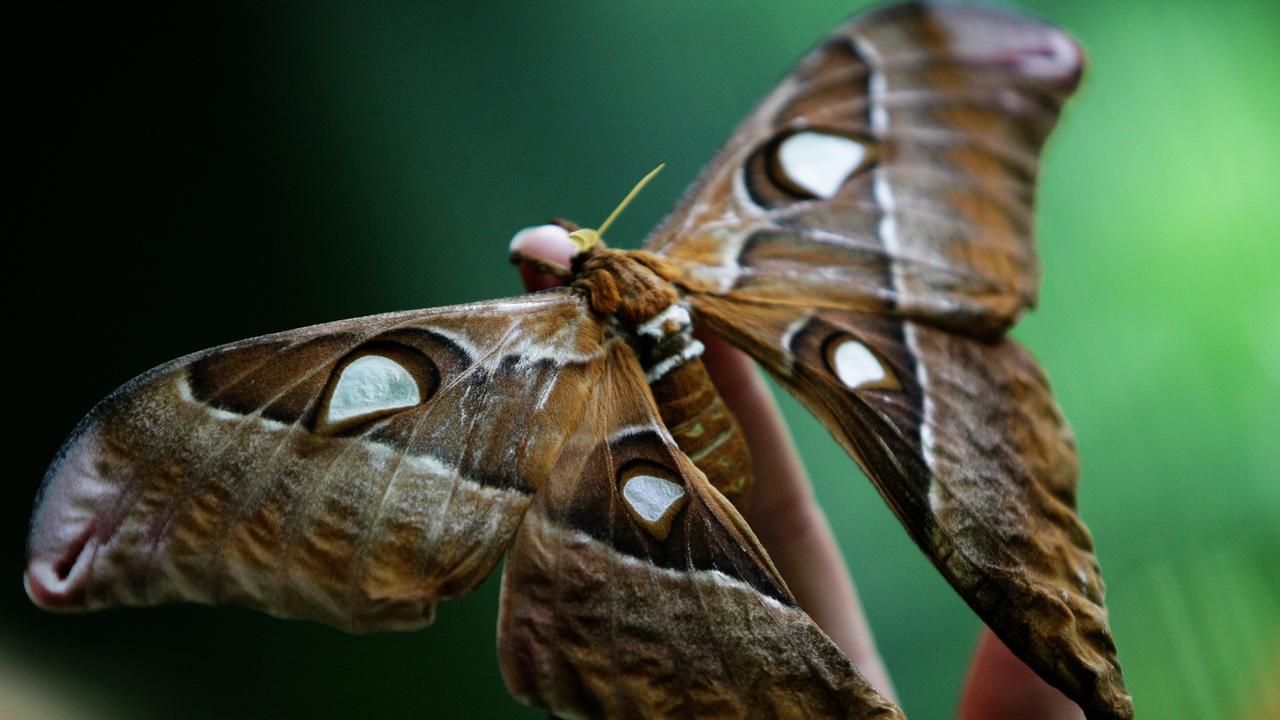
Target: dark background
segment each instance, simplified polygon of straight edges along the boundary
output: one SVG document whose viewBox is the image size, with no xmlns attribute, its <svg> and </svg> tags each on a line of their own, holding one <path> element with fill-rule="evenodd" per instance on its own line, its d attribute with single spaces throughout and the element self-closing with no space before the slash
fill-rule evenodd
<svg viewBox="0 0 1280 720">
<path fill-rule="evenodd" d="M 615 244 L 635 246 L 742 116 L 798 56 L 859 3 L 663 2 L 380 4 L 357 11 L 337 2 L 198 5 L 159 9 L 58 5 L 12 21 L 17 59 L 9 105 L 16 211 L 7 266 L 19 331 L 9 339 L 12 467 L 5 484 L 0 555 L 12 581 L 0 591 L 0 712 L 84 717 L 541 717 L 507 698 L 495 662 L 496 575 L 474 596 L 442 605 L 436 625 L 424 632 L 361 637 L 239 610 L 177 607 L 72 616 L 43 614 L 29 604 L 18 583 L 29 507 L 47 462 L 78 418 L 111 389 L 145 369 L 186 352 L 261 333 L 382 311 L 463 302 L 519 292 L 505 249 L 514 230 L 559 214 L 596 224 L 638 177 L 662 160 L 670 167 L 610 232 Z M 1091 74 L 1048 150 L 1042 178 L 1039 232 L 1045 275 L 1040 308 L 1017 331 L 1042 360 L 1079 437 L 1084 470 L 1079 501 L 1099 546 L 1121 658 L 1142 717 L 1254 717 L 1280 657 L 1280 410 L 1280 255 L 1279 249 L 1280 10 L 1274 2 L 1041 2 L 1024 7 L 1073 31 L 1091 53 Z M 817 423 L 786 397 L 784 406 L 856 578 L 905 708 L 912 718 L 949 718 L 979 624 L 906 538 L 875 493 Z"/>
</svg>

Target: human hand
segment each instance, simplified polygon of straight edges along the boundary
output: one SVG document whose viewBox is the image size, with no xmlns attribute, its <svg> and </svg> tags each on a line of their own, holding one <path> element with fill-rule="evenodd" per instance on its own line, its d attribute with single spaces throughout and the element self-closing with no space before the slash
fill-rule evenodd
<svg viewBox="0 0 1280 720">
<path fill-rule="evenodd" d="M 774 398 L 750 357 L 712 336 L 698 335 L 706 348 L 702 359 L 721 397 L 738 420 L 754 460 L 757 481 L 745 517 L 802 608 L 849 658 L 879 693 L 896 701 L 895 692 L 868 625 L 851 576 L 829 524 L 816 499 L 798 453 Z M 1006 648 L 989 630 L 983 629 L 961 698 L 958 720 L 1071 720 L 1084 717 L 1075 704 L 1042 680 Z M 511 250 L 554 267 L 567 267 L 575 248 L 561 233 L 524 233 L 514 241 Z M 536 291 L 563 284 L 557 276 L 526 262 L 518 265 L 527 290 Z"/>
</svg>

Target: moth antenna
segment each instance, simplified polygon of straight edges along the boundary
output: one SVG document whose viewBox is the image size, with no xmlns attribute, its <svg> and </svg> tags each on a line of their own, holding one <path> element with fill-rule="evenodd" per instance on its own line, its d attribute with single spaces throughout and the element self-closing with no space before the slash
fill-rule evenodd
<svg viewBox="0 0 1280 720">
<path fill-rule="evenodd" d="M 600 226 L 596 231 L 602 237 L 607 229 L 617 217 L 630 203 L 647 184 L 660 172 L 665 168 L 665 163 L 661 163 L 640 180 Z"/>
<path fill-rule="evenodd" d="M 575 230 L 570 234 L 569 239 L 574 245 L 578 253 L 584 252 L 601 243 L 601 239 L 605 231 L 646 185 L 649 181 L 665 168 L 665 163 L 662 163 L 640 180 L 600 226 L 598 229 L 584 228 Z"/>
</svg>

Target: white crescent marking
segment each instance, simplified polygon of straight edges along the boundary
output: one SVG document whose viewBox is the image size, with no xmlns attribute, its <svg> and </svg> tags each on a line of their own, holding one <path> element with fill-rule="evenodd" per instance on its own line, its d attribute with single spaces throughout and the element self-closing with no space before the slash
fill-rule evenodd
<svg viewBox="0 0 1280 720">
<path fill-rule="evenodd" d="M 682 486 L 660 477 L 648 475 L 636 475 L 627 479 L 623 489 L 624 498 L 633 510 L 642 518 L 651 523 L 659 523 L 673 505 L 685 496 L 686 492 Z"/>
</svg>

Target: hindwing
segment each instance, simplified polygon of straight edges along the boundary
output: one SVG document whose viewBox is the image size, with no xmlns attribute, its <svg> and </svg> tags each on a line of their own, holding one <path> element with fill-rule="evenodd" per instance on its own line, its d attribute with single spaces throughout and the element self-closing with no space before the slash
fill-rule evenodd
<svg viewBox="0 0 1280 720">
<path fill-rule="evenodd" d="M 514 696 L 564 717 L 831 718 L 901 718 L 898 708 L 872 690 L 848 659 L 799 607 L 753 533 L 731 505 L 679 449 L 661 421 L 636 358 L 624 343 L 616 342 L 590 409 L 547 484 L 536 496 L 514 544 L 504 572 L 499 647 L 503 675 Z"/>
<path fill-rule="evenodd" d="M 1124 717 L 1131 711 L 1108 622 L 1102 578 L 1089 532 L 1075 510 L 1079 469 L 1073 435 L 1053 399 L 1044 373 L 1022 347 L 1009 338 L 989 343 L 899 318 L 836 310 L 799 311 L 791 306 L 762 306 L 752 309 L 716 298 L 703 298 L 699 304 L 703 325 L 751 353 L 824 424 L 867 474 L 914 540 L 982 619 L 1025 661 L 1097 717 Z"/>
</svg>

